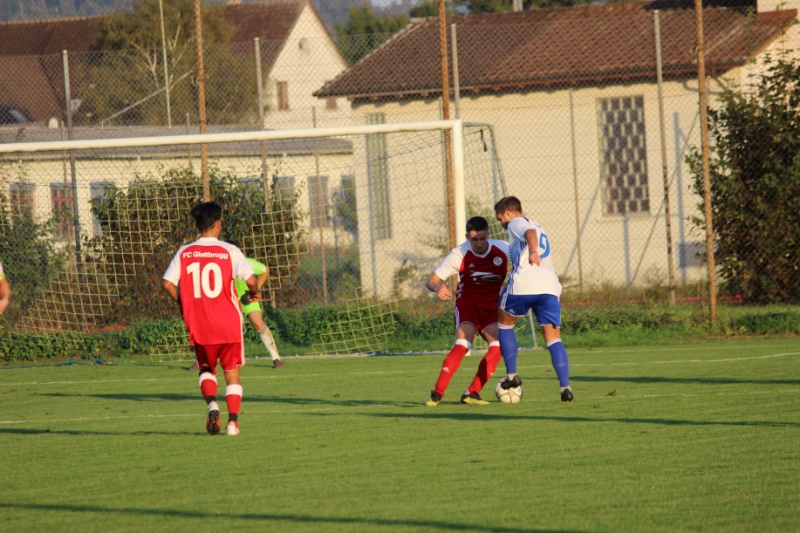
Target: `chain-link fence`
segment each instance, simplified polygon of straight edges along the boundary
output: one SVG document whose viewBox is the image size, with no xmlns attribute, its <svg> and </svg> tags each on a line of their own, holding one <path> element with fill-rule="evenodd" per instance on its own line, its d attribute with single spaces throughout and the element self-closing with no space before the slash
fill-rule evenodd
<svg viewBox="0 0 800 533">
<path fill-rule="evenodd" d="M 693 9 L 661 7 L 655 2 L 453 17 L 447 21 L 450 115 L 477 125 L 465 158 L 473 158 L 485 185 L 466 194 L 482 214 L 503 193 L 520 197 L 526 215 L 543 225 L 551 236 L 565 304 L 667 298 L 669 286 L 675 287 L 679 301 L 708 297 L 703 205 L 696 19 Z M 720 295 L 734 301 L 797 302 L 800 277 L 796 249 L 798 123 L 797 77 L 800 45 L 796 11 L 762 8 L 759 12 L 713 6 L 704 10 L 712 202 Z M 209 132 L 305 128 L 436 120 L 443 117 L 439 21 L 418 19 L 394 36 L 358 36 L 337 42 L 317 23 L 298 23 L 284 40 L 266 39 L 205 46 L 204 55 L 206 106 Z M 189 40 L 183 48 L 74 53 L 1 57 L 0 138 L 4 143 L 184 134 L 198 132 L 198 84 Z M 0 258 L 13 285 L 37 287 L 77 260 L 74 255 L 54 264 L 38 246 L 61 251 L 83 246 L 103 230 L 88 201 L 102 195 L 106 183 L 130 187 L 127 171 L 82 167 L 66 154 L 43 165 L 36 159 L 3 158 L 3 245 Z M 380 299 L 382 293 L 365 281 L 377 255 L 363 252 L 383 246 L 381 237 L 411 211 L 376 179 L 403 179 L 382 165 L 380 156 L 366 169 L 362 205 L 348 207 L 353 164 L 337 163 L 330 182 L 320 188 L 319 169 L 285 170 L 292 157 L 315 152 L 314 146 L 296 147 L 271 145 L 253 168 L 234 170 L 228 177 L 265 184 L 280 178 L 304 188 L 307 215 L 318 205 L 341 206 L 341 214 L 326 216 L 348 240 L 350 276 L 336 270 L 356 291 Z M 330 305 L 318 296 L 335 292 L 331 271 L 320 272 L 332 255 L 341 267 L 344 252 L 314 231 L 322 222 L 320 212 L 307 218 L 300 248 L 307 259 L 294 265 L 310 284 L 302 290 L 277 283 L 271 297 L 282 307 Z M 394 265 L 386 285 L 397 293 L 425 278 L 433 256 L 418 264 Z M 387 148 L 374 140 L 354 142 L 336 156 L 356 161 L 360 150 L 380 154 Z M 180 159 L 193 177 L 199 167 L 200 150 L 186 145 L 169 156 Z M 26 319 L 24 298 L 16 301 L 15 331 L 40 331 Z M 442 228 L 430 220 L 418 219 L 421 231 L 408 239 L 428 240 Z M 143 154 L 113 156 L 135 169 Z M 23 219 L 30 221 L 34 233 L 14 236 Z M 39 258 L 34 269 L 24 266 L 29 253 Z M 443 255 L 449 243 L 430 248 Z M 56 320 L 45 331 L 61 331 Z M 51 236 L 41 243 L 37 231 Z"/>
</svg>

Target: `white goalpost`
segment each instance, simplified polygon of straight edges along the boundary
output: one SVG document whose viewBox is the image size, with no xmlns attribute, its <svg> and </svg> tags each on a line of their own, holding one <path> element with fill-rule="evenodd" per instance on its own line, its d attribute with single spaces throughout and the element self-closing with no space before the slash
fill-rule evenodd
<svg viewBox="0 0 800 533">
<path fill-rule="evenodd" d="M 159 289 L 159 279 L 176 247 L 197 237 L 189 216 L 190 207 L 203 199 L 198 144 L 209 146 L 211 196 L 224 207 L 223 238 L 235 241 L 248 256 L 266 263 L 272 272 L 263 290 L 264 316 L 284 354 L 390 353 L 428 348 L 418 331 L 436 329 L 425 321 L 439 313 L 423 290 L 424 279 L 449 247 L 449 219 L 461 238 L 468 215 L 490 216 L 492 205 L 505 191 L 490 126 L 450 121 L 377 124 L 330 128 L 0 144 L 0 258 L 18 296 L 5 322 L 15 345 L 29 343 L 31 353 L 58 350 L 61 355 L 80 355 L 86 351 L 109 355 L 148 354 L 156 358 L 178 359 L 190 353 L 178 310 Z M 444 132 L 450 132 L 453 196 L 448 202 Z M 0 352 L 14 350 L 9 339 L 0 345 Z"/>
</svg>

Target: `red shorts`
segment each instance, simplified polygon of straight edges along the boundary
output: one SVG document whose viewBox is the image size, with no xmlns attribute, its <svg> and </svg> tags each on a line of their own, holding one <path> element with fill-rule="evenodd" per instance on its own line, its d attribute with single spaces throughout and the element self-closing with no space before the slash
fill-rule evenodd
<svg viewBox="0 0 800 533">
<path fill-rule="evenodd" d="M 498 309 L 477 309 L 473 307 L 464 305 L 463 307 L 455 306 L 454 311 L 456 328 L 463 323 L 470 323 L 475 326 L 477 332 L 481 332 L 491 325 L 498 322 Z"/>
<path fill-rule="evenodd" d="M 245 363 L 243 343 L 239 343 L 233 343 L 210 345 L 204 345 L 196 344 L 194 345 L 197 362 L 201 368 L 209 367 L 215 375 L 218 360 L 224 372 L 234 371 L 238 366 L 243 366 Z"/>
</svg>

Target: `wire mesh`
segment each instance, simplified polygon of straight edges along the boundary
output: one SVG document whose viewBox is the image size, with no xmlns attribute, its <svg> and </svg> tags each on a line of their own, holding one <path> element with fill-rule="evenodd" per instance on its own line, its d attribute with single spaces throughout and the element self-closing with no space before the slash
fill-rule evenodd
<svg viewBox="0 0 800 533">
<path fill-rule="evenodd" d="M 525 213 L 550 230 L 566 305 L 663 297 L 671 283 L 687 301 L 706 295 L 707 267 L 698 153 L 701 145 L 696 54 L 697 38 L 694 10 L 656 1 L 449 17 L 448 50 L 458 49 L 458 71 L 449 56 L 452 107 L 469 126 L 465 141 L 468 211 L 492 217 L 491 203 L 507 193 L 520 197 Z M 242 235 L 245 249 L 265 258 L 275 270 L 266 290 L 276 309 L 313 310 L 326 325 L 325 309 L 338 306 L 336 320 L 361 321 L 367 340 L 345 339 L 321 326 L 298 351 L 399 351 L 390 342 L 398 327 L 416 333 L 414 318 L 398 320 L 398 308 L 358 307 L 346 295 L 417 303 L 426 272 L 447 248 L 440 231 L 445 209 L 397 197 L 405 182 L 367 186 L 357 175 L 388 175 L 382 153 L 395 150 L 389 137 L 306 142 L 303 146 L 254 144 L 236 157 L 212 152 L 212 178 L 230 185 L 241 198 L 292 202 L 290 211 L 259 210 L 230 221 Z M 173 318 L 152 284 L 166 253 L 190 233 L 183 209 L 197 197 L 170 189 L 170 180 L 195 180 L 201 151 L 185 145 L 164 155 L 164 162 L 152 152 L 75 157 L 59 153 L 28 160 L 5 157 L 2 162 L 3 242 L 0 259 L 12 284 L 31 296 L 45 289 L 60 297 L 15 304 L 2 318 L 17 332 L 114 330 L 140 320 Z M 714 6 L 704 9 L 705 60 L 707 64 L 716 251 L 721 295 L 732 301 L 797 301 L 798 275 L 793 217 L 796 182 L 797 99 L 787 96 L 780 111 L 768 88 L 786 67 L 785 95 L 794 95 L 800 37 L 795 7 L 760 4 L 757 10 Z M 210 132 L 280 129 L 435 120 L 442 117 L 438 19 L 417 19 L 397 33 L 333 38 L 310 9 L 295 9 L 279 39 L 274 32 L 244 41 L 247 4 L 225 8 L 239 11 L 230 40 L 205 46 L 206 107 Z M 197 80 L 190 38 L 168 47 L 166 73 L 160 48 L 99 52 L 86 45 L 80 51 L 0 54 L 0 140 L 4 143 L 196 133 L 198 126 Z M 107 195 L 109 182 L 135 215 L 124 229 L 159 235 L 155 242 L 130 251 L 90 209 Z M 413 177 L 441 167 L 442 139 L 425 139 L 419 157 L 397 158 L 387 167 Z M 90 289 L 76 296 L 77 274 L 104 278 L 108 287 L 127 287 L 118 305 Z M 423 250 L 386 248 L 407 220 L 414 220 L 414 239 L 426 242 Z M 762 130 L 736 129 L 734 102 L 745 101 Z M 111 239 L 119 247 L 105 263 L 92 255 L 98 238 Z M 393 254 L 383 270 L 364 260 L 365 249 Z M 417 183 L 421 198 L 443 200 L 440 176 L 432 187 Z M 452 328 L 446 313 L 428 304 L 403 306 L 439 312 L 442 332 Z M 295 233 L 283 231 L 294 215 L 305 217 Z M 264 4 L 257 9 L 288 9 L 289 1 Z M 276 235 L 294 235 L 292 243 L 272 244 Z M 657 38 L 664 81 L 659 92 Z M 395 312 L 393 326 L 383 322 Z"/>
</svg>

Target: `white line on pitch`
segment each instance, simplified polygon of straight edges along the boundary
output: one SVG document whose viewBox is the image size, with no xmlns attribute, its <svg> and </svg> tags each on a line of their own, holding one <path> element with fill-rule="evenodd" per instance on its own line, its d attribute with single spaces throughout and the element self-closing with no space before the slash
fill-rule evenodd
<svg viewBox="0 0 800 533">
<path fill-rule="evenodd" d="M 720 359 L 699 359 L 652 361 L 635 361 L 612 363 L 571 363 L 571 368 L 584 367 L 642 366 L 666 364 L 678 364 L 719 363 L 769 359 L 796 355 L 800 355 L 800 352 L 787 352 L 778 354 Z M 149 378 L 145 379 L 94 380 L 76 381 L 21 382 L 0 382 L 0 386 L 58 385 L 72 385 L 143 382 L 156 383 L 175 381 L 180 382 L 185 382 L 187 378 Z M 352 375 L 350 376 L 405 374 L 413 372 L 428 373 L 430 368 L 415 370 L 377 371 L 338 373 L 336 375 Z M 259 375 L 246 375 L 243 379 L 248 380 L 292 378 L 291 379 L 326 376 L 330 373 L 317 373 L 315 374 L 305 374 L 301 376 L 291 375 L 277 375 L 273 376 Z M 550 368 L 550 365 L 543 364 L 541 365 L 517 365 L 521 369 Z"/>
</svg>

